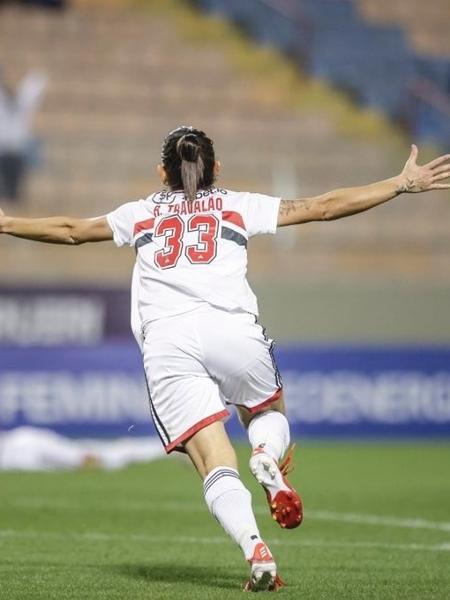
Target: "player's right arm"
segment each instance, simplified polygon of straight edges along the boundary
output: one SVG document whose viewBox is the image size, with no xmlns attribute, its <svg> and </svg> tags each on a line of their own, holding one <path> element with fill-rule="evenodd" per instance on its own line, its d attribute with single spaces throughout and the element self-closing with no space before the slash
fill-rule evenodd
<svg viewBox="0 0 450 600">
<path fill-rule="evenodd" d="M 450 177 L 450 154 L 441 156 L 423 166 L 417 165 L 418 148 L 413 144 L 410 156 L 401 173 L 395 177 L 363 186 L 337 189 L 315 197 L 296 200 L 281 200 L 278 217 L 278 226 L 294 225 L 314 221 L 330 221 L 363 212 L 388 201 L 403 193 L 409 193 L 426 192 L 436 190 L 450 189 L 450 183 L 442 183 Z"/>
<path fill-rule="evenodd" d="M 95 218 L 85 219 L 66 217 L 32 218 L 22 218 L 6 216 L 0 208 L 0 234 L 6 234 L 21 238 L 42 242 L 57 244 L 76 245 L 82 244 L 88 242 L 96 242 L 112 240 L 114 235 L 105 216 Z"/>
</svg>

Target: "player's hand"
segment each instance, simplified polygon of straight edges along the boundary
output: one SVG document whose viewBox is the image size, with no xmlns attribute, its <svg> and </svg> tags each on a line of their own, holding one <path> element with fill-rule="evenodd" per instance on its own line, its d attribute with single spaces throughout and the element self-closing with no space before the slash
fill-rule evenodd
<svg viewBox="0 0 450 600">
<path fill-rule="evenodd" d="M 422 192 L 440 189 L 450 189 L 450 183 L 441 183 L 442 181 L 450 178 L 450 154 L 443 155 L 420 167 L 416 162 L 418 155 L 418 150 L 417 146 L 413 144 L 411 148 L 411 153 L 400 176 L 399 192 Z"/>
<path fill-rule="evenodd" d="M 3 233 L 2 228 L 3 222 L 6 216 L 3 210 L 0 207 L 0 234 Z"/>
</svg>

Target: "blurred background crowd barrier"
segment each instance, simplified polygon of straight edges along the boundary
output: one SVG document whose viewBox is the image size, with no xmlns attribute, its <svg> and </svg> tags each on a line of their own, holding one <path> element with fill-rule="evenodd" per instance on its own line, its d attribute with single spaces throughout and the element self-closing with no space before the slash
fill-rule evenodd
<svg viewBox="0 0 450 600">
<path fill-rule="evenodd" d="M 39 72 L 46 77 L 46 89 L 30 127 L 39 147 L 18 202 L 1 201 L 0 206 L 11 214 L 37 216 L 53 214 L 97 216 L 160 188 L 155 169 L 164 135 L 180 123 L 200 126 L 213 138 L 224 169 L 220 185 L 290 197 L 306 196 L 395 175 L 402 167 L 412 141 L 419 143 L 423 160 L 450 146 L 450 6 L 447 1 L 396 0 L 388 3 L 365 0 L 197 0 L 75 0 L 64 2 L 0 2 L 0 65 L 3 79 L 15 89 L 26 73 Z M 278 341 L 278 354 L 295 434 L 346 436 L 450 436 L 450 204 L 448 192 L 404 197 L 363 215 L 326 224 L 311 224 L 254 240 L 250 247 L 250 280 L 259 297 L 263 323 Z M 134 253 L 105 244 L 68 248 L 0 238 L 0 429 L 25 424 L 50 427 L 69 435 L 136 435 L 151 431 L 139 353 L 129 330 L 129 288 Z"/>
</svg>

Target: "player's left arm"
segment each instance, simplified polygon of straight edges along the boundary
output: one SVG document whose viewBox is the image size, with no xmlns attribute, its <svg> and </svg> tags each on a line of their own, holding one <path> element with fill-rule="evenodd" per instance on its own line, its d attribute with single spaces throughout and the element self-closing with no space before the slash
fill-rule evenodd
<svg viewBox="0 0 450 600">
<path fill-rule="evenodd" d="M 422 166 L 417 165 L 418 147 L 412 144 L 411 153 L 401 173 L 397 176 L 364 186 L 337 189 L 315 197 L 293 200 L 281 200 L 278 216 L 277 226 L 284 226 L 304 223 L 314 221 L 327 221 L 334 220 L 362 212 L 388 201 L 403 193 L 424 192 L 441 189 L 450 189 L 450 183 L 441 183 L 450 177 L 450 154 L 443 155 Z"/>
</svg>

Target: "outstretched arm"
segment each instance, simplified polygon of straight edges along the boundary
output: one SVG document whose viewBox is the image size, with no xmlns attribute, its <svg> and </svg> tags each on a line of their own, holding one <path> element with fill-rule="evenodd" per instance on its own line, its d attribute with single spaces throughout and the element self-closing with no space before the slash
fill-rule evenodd
<svg viewBox="0 0 450 600">
<path fill-rule="evenodd" d="M 79 219 L 66 217 L 34 218 L 18 218 L 6 216 L 0 208 L 0 234 L 8 234 L 17 237 L 43 242 L 59 244 L 78 245 L 87 242 L 97 242 L 111 240 L 113 239 L 113 233 L 105 217 L 101 217 L 90 219 Z"/>
<path fill-rule="evenodd" d="M 325 221 L 334 220 L 368 210 L 393 198 L 404 192 L 422 192 L 440 189 L 450 189 L 450 184 L 440 182 L 450 177 L 450 154 L 439 157 L 425 165 L 419 166 L 416 162 L 418 154 L 417 146 L 413 145 L 409 157 L 401 174 L 395 177 L 364 186 L 337 189 L 319 196 L 295 200 L 281 200 L 278 218 L 278 226 L 298 224 L 314 221 Z"/>
</svg>

